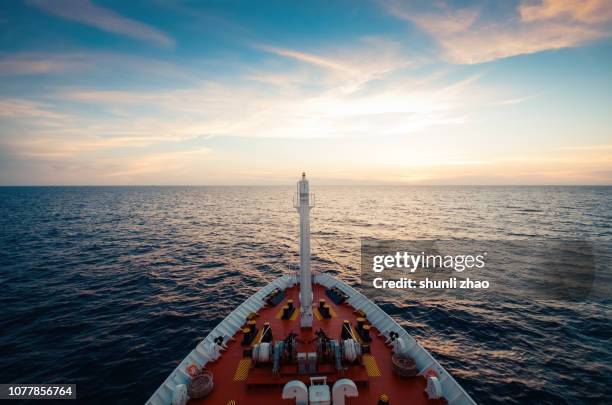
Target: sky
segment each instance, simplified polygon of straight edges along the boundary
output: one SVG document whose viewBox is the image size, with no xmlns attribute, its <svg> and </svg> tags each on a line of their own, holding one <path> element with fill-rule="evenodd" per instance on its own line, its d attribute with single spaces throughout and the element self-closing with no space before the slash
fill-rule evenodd
<svg viewBox="0 0 612 405">
<path fill-rule="evenodd" d="M 0 9 L 0 185 L 218 185 L 293 184 L 304 170 L 319 184 L 599 184 L 612 185 L 612 2 L 607 0 L 409 1 L 386 0 L 338 1 L 183 1 L 3 0 Z"/>
</svg>

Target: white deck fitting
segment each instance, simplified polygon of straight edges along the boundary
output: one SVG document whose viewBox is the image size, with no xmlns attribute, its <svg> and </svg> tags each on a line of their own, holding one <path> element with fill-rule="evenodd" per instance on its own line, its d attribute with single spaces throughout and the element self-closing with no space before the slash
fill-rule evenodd
<svg viewBox="0 0 612 405">
<path fill-rule="evenodd" d="M 415 361 L 418 369 L 422 375 L 430 370 L 435 371 L 441 385 L 443 396 L 449 405 L 475 405 L 475 402 L 456 381 L 414 338 L 377 305 L 347 284 L 327 274 L 316 274 L 314 278 L 315 282 L 328 288 L 335 287 L 344 292 L 349 297 L 348 302 L 354 309 L 364 311 L 368 320 L 372 324 L 387 337 L 390 331 L 396 332 L 408 345 L 408 353 Z M 220 335 L 224 336 L 224 343 L 235 334 L 245 322 L 248 315 L 261 309 L 265 305 L 264 298 L 276 288 L 283 290 L 297 284 L 297 275 L 286 275 L 278 278 L 264 287 L 245 301 L 231 313 L 209 333 L 205 339 L 197 345 L 160 386 L 146 403 L 148 405 L 166 405 L 171 403 L 173 392 L 177 384 L 187 384 L 189 379 L 185 369 L 190 364 L 196 364 L 202 367 L 216 356 L 213 350 L 215 344 L 213 340 Z"/>
<path fill-rule="evenodd" d="M 388 338 L 389 332 L 392 331 L 398 333 L 399 337 L 408 343 L 408 348 L 407 352 L 415 361 L 420 374 L 424 374 L 431 370 L 435 372 L 441 384 L 443 392 L 443 396 L 449 405 L 471 405 L 476 403 L 455 380 L 431 355 L 428 351 L 424 348 L 403 328 L 384 311 L 369 299 L 345 283 L 327 274 L 315 274 L 315 282 L 328 288 L 335 287 L 341 290 L 349 297 L 348 302 L 351 306 L 357 310 L 362 310 L 366 315 L 367 320 Z"/>
</svg>

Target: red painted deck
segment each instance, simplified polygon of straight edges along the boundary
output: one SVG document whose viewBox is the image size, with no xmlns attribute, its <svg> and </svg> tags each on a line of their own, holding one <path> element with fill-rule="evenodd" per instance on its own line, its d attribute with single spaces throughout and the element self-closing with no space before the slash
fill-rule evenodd
<svg viewBox="0 0 612 405">
<path fill-rule="evenodd" d="M 189 405 L 204 404 L 226 405 L 233 399 L 237 405 L 255 404 L 259 405 L 294 404 L 294 400 L 281 400 L 283 384 L 288 381 L 298 379 L 310 385 L 309 376 L 283 375 L 292 371 L 289 367 L 284 367 L 279 376 L 274 376 L 270 368 L 250 368 L 245 380 L 235 381 L 235 374 L 242 356 L 243 348 L 240 343 L 242 339 L 242 331 L 235 334 L 235 340 L 228 343 L 228 348 L 215 363 L 209 363 L 206 368 L 214 374 L 214 390 L 207 398 L 199 400 L 190 400 Z M 380 395 L 385 394 L 389 397 L 391 405 L 432 404 L 444 404 L 444 400 L 428 400 L 424 391 L 426 384 L 424 377 L 404 379 L 395 375 L 391 368 L 391 349 L 384 344 L 384 338 L 378 336 L 379 331 L 373 327 L 369 334 L 372 338 L 371 349 L 381 375 L 369 377 L 364 366 L 354 365 L 341 377 L 330 366 L 327 374 L 324 366 L 320 364 L 317 375 L 326 375 L 330 387 L 339 378 L 352 378 L 358 386 L 359 394 L 358 398 L 346 398 L 346 404 L 351 405 L 365 404 L 376 405 Z M 276 319 L 276 315 L 288 299 L 293 299 L 295 303 L 299 303 L 298 286 L 286 290 L 287 297 L 279 304 L 274 307 L 266 307 L 259 311 L 256 321 L 260 330 L 265 321 L 270 323 L 275 341 L 280 340 L 292 331 L 298 334 L 298 352 L 316 351 L 315 343 L 307 343 L 315 338 L 314 333 L 321 327 L 331 339 L 338 339 L 344 319 L 350 320 L 355 325 L 357 316 L 353 313 L 354 309 L 347 304 L 335 305 L 325 294 L 325 287 L 318 285 L 313 285 L 315 305 L 321 299 L 325 299 L 337 316 L 327 320 L 314 320 L 312 329 L 301 330 L 299 324 L 299 316 L 294 320 L 286 320 Z M 261 383 L 270 383 L 262 387 Z"/>
</svg>

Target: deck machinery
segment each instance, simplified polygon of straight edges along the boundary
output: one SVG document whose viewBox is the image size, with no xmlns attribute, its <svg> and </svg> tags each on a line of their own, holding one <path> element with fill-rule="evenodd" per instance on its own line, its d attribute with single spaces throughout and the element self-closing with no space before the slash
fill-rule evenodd
<svg viewBox="0 0 612 405">
<path fill-rule="evenodd" d="M 310 212 L 314 206 L 314 196 L 310 194 L 308 181 L 304 172 L 298 182 L 294 205 L 300 217 L 300 264 L 298 273 L 281 276 L 253 295 L 226 317 L 178 366 L 149 399 L 147 404 L 154 405 L 214 404 L 227 405 L 257 404 L 261 405 L 280 404 L 317 405 L 369 404 L 373 405 L 434 404 L 473 405 L 474 401 L 443 367 L 411 336 L 377 305 L 348 285 L 328 274 L 311 272 L 310 231 Z"/>
</svg>

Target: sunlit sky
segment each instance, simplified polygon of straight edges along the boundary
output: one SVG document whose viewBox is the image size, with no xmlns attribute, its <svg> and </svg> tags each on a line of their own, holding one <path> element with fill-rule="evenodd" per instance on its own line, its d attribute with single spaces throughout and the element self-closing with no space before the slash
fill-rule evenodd
<svg viewBox="0 0 612 405">
<path fill-rule="evenodd" d="M 0 9 L 0 185 L 88 184 L 292 184 L 303 170 L 320 184 L 612 184 L 612 0 L 411 1 L 162 1 L 4 0 Z"/>
</svg>

